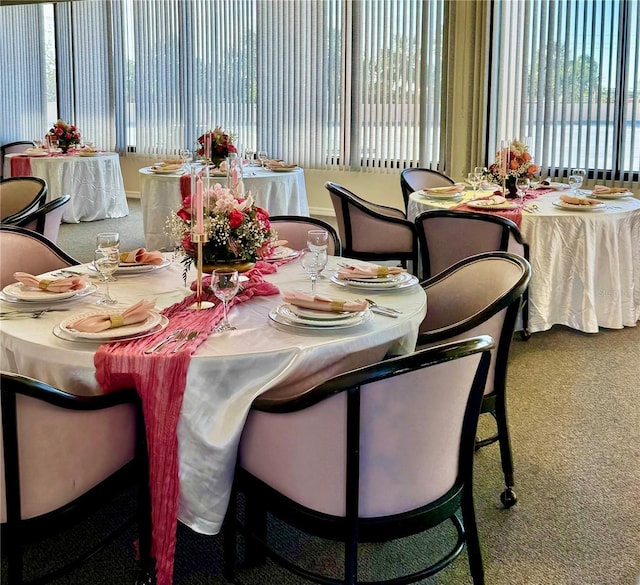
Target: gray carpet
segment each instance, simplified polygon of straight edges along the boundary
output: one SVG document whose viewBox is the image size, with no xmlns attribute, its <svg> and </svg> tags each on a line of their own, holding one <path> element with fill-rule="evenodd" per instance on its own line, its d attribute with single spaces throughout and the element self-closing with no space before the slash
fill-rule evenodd
<svg viewBox="0 0 640 585">
<path fill-rule="evenodd" d="M 603 331 L 589 336 L 557 326 L 550 331 L 534 334 L 528 342 L 513 341 L 508 380 L 510 426 L 514 451 L 518 504 L 510 510 L 503 510 L 498 500 L 503 485 L 497 444 L 480 450 L 475 459 L 475 497 L 487 585 L 640 585 L 640 327 Z M 226 584 L 221 574 L 221 538 L 205 537 L 179 526 L 175 585 Z M 118 228 L 125 246 L 141 246 L 142 224 L 134 204 L 130 218 L 64 226 L 58 243 L 80 260 L 89 259 L 92 249 L 91 233 Z M 132 582 L 131 532 L 85 569 L 58 583 L 96 585 Z M 362 566 L 363 576 L 379 578 L 393 561 L 406 565 L 419 562 L 444 535 L 427 540 L 416 538 L 400 545 L 376 545 L 368 548 L 368 553 L 375 552 L 382 561 L 367 558 Z M 281 528 L 279 542 L 300 557 L 332 568 L 338 564 L 341 551 Z M 269 563 L 263 567 L 242 570 L 238 573 L 241 583 L 294 585 L 304 582 Z M 425 583 L 445 585 L 471 583 L 465 553 L 453 565 Z"/>
</svg>

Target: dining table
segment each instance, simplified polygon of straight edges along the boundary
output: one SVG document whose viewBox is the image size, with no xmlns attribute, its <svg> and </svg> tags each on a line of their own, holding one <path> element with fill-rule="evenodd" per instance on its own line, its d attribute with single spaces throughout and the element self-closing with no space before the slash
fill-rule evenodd
<svg viewBox="0 0 640 585">
<path fill-rule="evenodd" d="M 4 177 L 34 176 L 44 179 L 47 183 L 47 202 L 66 194 L 72 196 L 65 210 L 61 220 L 66 223 L 77 223 L 81 221 L 92 221 L 109 218 L 118 218 L 127 216 L 129 212 L 118 152 L 110 152 L 80 153 L 76 151 L 65 153 L 48 153 L 37 156 L 20 153 L 6 154 L 4 168 Z"/>
<path fill-rule="evenodd" d="M 507 201 L 508 209 L 479 207 L 469 208 L 469 204 L 486 199 L 494 193 L 490 190 L 468 191 L 446 198 L 419 191 L 410 194 L 407 209 L 409 219 L 414 220 L 420 213 L 433 209 L 457 209 L 498 213 L 517 220 L 522 236 L 528 244 L 532 274 L 529 289 L 529 333 L 548 330 L 555 325 L 562 325 L 586 333 L 597 333 L 600 328 L 619 329 L 626 326 L 635 326 L 640 319 L 640 200 L 631 193 L 608 194 L 601 198 L 602 204 L 595 206 L 588 205 L 570 206 L 560 200 L 561 193 L 569 194 L 570 186 L 560 182 L 553 182 L 541 191 L 529 190 L 524 201 Z M 577 195 L 593 198 L 592 190 L 584 189 Z"/>
<path fill-rule="evenodd" d="M 414 352 L 419 325 L 427 311 L 427 296 L 415 277 L 407 274 L 402 286 L 390 289 L 353 288 L 335 276 L 347 259 L 331 256 L 322 277 L 317 281 L 317 295 L 349 301 L 364 297 L 398 312 L 393 315 L 363 311 L 356 320 L 346 325 L 339 321 L 323 328 L 280 319 L 285 291 L 311 292 L 311 283 L 296 254 L 290 260 L 268 264 L 259 262 L 253 270 L 241 276 L 241 291 L 257 278 L 272 288 L 231 307 L 228 315 L 233 331 L 205 333 L 190 358 L 176 427 L 179 488 L 177 519 L 201 534 L 216 534 L 221 528 L 229 499 L 237 449 L 244 422 L 254 400 L 286 400 L 335 375 L 382 360 L 387 356 Z M 104 286 L 89 263 L 68 269 L 88 276 L 86 289 L 53 304 L 40 296 L 31 301 L 16 302 L 6 287 L 0 294 L 0 312 L 19 309 L 28 311 L 23 315 L 8 314 L 0 322 L 0 356 L 3 370 L 34 377 L 72 394 L 91 395 L 105 392 L 97 379 L 99 354 L 122 345 L 106 342 L 104 337 L 70 337 L 68 324 L 80 317 L 106 310 L 97 304 Z M 169 316 L 165 328 L 146 337 L 138 332 L 137 347 L 148 349 L 164 337 L 164 332 L 178 325 L 171 319 L 199 319 L 212 310 L 194 301 L 194 283 L 199 275 L 192 266 L 186 274 L 179 256 L 166 252 L 161 264 L 149 269 L 115 271 L 116 280 L 109 285 L 110 294 L 119 304 L 107 312 L 119 312 L 144 298 L 155 302 L 156 309 Z M 137 367 L 166 362 L 177 343 L 158 353 L 141 357 Z M 174 390 L 166 379 L 150 392 L 155 397 L 171 394 Z M 37 308 L 51 309 L 34 317 Z M 170 313 L 176 306 L 183 307 L 181 313 Z M 164 465 L 159 471 L 161 477 L 168 473 Z M 162 422 L 162 434 L 168 432 Z"/>
<path fill-rule="evenodd" d="M 182 205 L 180 186 L 180 178 L 187 171 L 183 169 L 177 172 L 166 173 L 155 171 L 153 165 L 139 169 L 141 206 L 146 247 L 152 249 L 172 250 L 177 245 L 167 233 L 166 222 Z M 299 167 L 274 170 L 248 164 L 244 170 L 242 178 L 246 192 L 250 192 L 257 205 L 267 210 L 270 215 L 285 215 L 310 216 L 303 169 Z M 226 173 L 213 173 L 209 179 L 212 184 L 219 183 L 226 187 L 227 181 Z"/>
</svg>

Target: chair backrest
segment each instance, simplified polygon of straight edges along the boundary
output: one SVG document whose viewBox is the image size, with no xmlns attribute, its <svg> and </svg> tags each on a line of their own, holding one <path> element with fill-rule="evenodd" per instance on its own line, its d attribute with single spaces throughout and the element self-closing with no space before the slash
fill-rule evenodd
<svg viewBox="0 0 640 585">
<path fill-rule="evenodd" d="M 38 208 L 45 202 L 47 190 L 46 182 L 42 179 L 37 177 L 15 177 L 0 181 L 0 220 L 4 223 L 12 223 L 17 218 Z"/>
<path fill-rule="evenodd" d="M 43 235 L 51 242 L 56 243 L 65 208 L 70 203 L 71 195 L 64 195 L 47 203 L 35 210 L 23 216 L 13 224 L 39 233 Z"/>
<path fill-rule="evenodd" d="M 427 278 L 435 275 L 463 259 L 480 253 L 494 251 L 508 251 L 529 259 L 529 248 L 515 223 L 504 217 L 483 213 L 449 210 L 430 210 L 422 213 L 415 220 L 416 228 L 421 251 L 422 277 Z"/>
<path fill-rule="evenodd" d="M 307 247 L 307 231 L 320 228 L 326 230 L 329 234 L 329 240 L 327 250 L 329 255 L 342 256 L 342 246 L 340 238 L 334 227 L 326 221 L 316 218 L 300 216 L 294 216 L 282 215 L 280 216 L 272 216 L 269 218 L 273 228 L 277 231 L 279 239 L 283 239 L 288 241 L 288 246 L 295 250 L 301 250 Z"/>
<path fill-rule="evenodd" d="M 1 225 L 0 230 L 0 289 L 14 282 L 13 274 L 17 271 L 28 272 L 35 275 L 70 266 L 80 264 L 80 263 L 42 235 L 22 227 Z"/>
<path fill-rule="evenodd" d="M 485 394 L 489 394 L 504 387 L 508 355 L 519 308 L 531 276 L 531 268 L 528 262 L 519 255 L 506 252 L 489 252 L 464 259 L 423 283 L 428 298 L 428 311 L 420 326 L 416 347 L 422 348 L 479 335 L 490 335 L 495 341 Z"/>
<path fill-rule="evenodd" d="M 35 147 L 35 143 L 32 141 L 17 141 L 15 142 L 8 143 L 0 146 L 0 179 L 2 179 L 4 174 L 4 169 L 5 155 L 8 154 L 24 152 L 26 150 L 30 148 Z"/>
<path fill-rule="evenodd" d="M 453 179 L 444 174 L 434 170 L 425 168 L 406 168 L 401 173 L 400 178 L 401 188 L 406 210 L 408 206 L 409 198 L 411 193 L 427 188 L 448 186 L 456 183 Z"/>
<path fill-rule="evenodd" d="M 474 438 L 492 342 L 487 336 L 443 346 L 388 360 L 335 377 L 314 388 L 299 398 L 277 408 L 277 412 L 251 411 L 243 431 L 239 454 L 240 466 L 297 503 L 323 513 L 342 517 L 355 510 L 361 519 L 399 514 L 419 508 L 458 488 L 471 477 Z"/>
<path fill-rule="evenodd" d="M 407 220 L 403 211 L 393 208 L 373 203 L 361 198 L 345 188 L 332 182 L 326 182 L 325 186 L 329 192 L 335 213 L 343 249 L 343 255 L 364 260 L 400 260 L 405 266 L 407 261 L 417 262 L 417 240 L 413 223 Z"/>
</svg>

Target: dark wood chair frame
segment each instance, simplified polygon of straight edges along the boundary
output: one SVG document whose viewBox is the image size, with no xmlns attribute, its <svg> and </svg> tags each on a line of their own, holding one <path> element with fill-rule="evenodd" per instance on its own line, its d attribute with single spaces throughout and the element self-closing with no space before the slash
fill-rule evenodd
<svg viewBox="0 0 640 585">
<path fill-rule="evenodd" d="M 45 202 L 47 194 L 47 183 L 43 178 L 28 176 L 30 177 L 14 177 L 0 180 L 1 185 L 13 182 L 23 182 L 27 180 L 41 185 L 41 189 L 35 197 L 19 211 L 4 218 L 1 222 L 3 224 L 14 224 L 22 218 L 25 214 L 33 212 L 42 206 Z"/>
<path fill-rule="evenodd" d="M 429 174 L 439 177 L 445 182 L 448 182 L 453 185 L 455 181 L 443 173 L 432 169 L 414 167 L 404 169 L 401 173 L 400 179 L 402 194 L 406 211 L 408 208 L 410 194 L 416 190 L 410 184 L 407 178 L 409 175 L 414 173 Z"/>
<path fill-rule="evenodd" d="M 235 577 L 236 546 L 237 532 L 242 533 L 247 540 L 247 550 L 257 562 L 262 561 L 265 555 L 295 574 L 318 583 L 355 585 L 357 581 L 358 544 L 365 542 L 383 542 L 423 532 L 447 520 L 452 522 L 457 532 L 456 544 L 441 559 L 429 566 L 408 575 L 375 583 L 408 583 L 429 577 L 446 567 L 460 554 L 466 543 L 474 585 L 484 584 L 484 574 L 472 494 L 473 447 L 482 395 L 490 361 L 491 337 L 480 336 L 471 339 L 443 345 L 385 361 L 334 377 L 296 399 L 260 410 L 283 413 L 301 410 L 337 393 L 347 392 L 347 425 L 346 516 L 340 517 L 321 513 L 295 503 L 237 465 L 230 503 L 224 526 L 224 575 L 231 582 Z M 482 354 L 466 407 L 458 467 L 459 473 L 454 486 L 444 495 L 430 504 L 405 513 L 373 518 L 358 517 L 360 426 L 360 385 L 391 377 L 411 370 L 423 368 L 479 352 Z M 321 538 L 343 542 L 345 554 L 344 579 L 335 579 L 296 565 L 268 546 L 265 538 L 267 512 L 272 514 L 298 529 Z M 237 516 L 237 500 L 239 492 L 253 497 L 245 501 L 247 513 L 252 515 L 243 523 Z M 463 519 L 456 516 L 459 510 Z"/>
<path fill-rule="evenodd" d="M 342 256 L 342 243 L 339 235 L 336 229 L 331 224 L 324 220 L 312 217 L 291 215 L 277 215 L 269 217 L 270 222 L 276 224 L 280 221 L 286 222 L 312 224 L 319 228 L 324 229 L 328 232 L 334 243 L 335 255 L 338 256 Z M 277 231 L 277 224 L 275 228 Z"/>
</svg>

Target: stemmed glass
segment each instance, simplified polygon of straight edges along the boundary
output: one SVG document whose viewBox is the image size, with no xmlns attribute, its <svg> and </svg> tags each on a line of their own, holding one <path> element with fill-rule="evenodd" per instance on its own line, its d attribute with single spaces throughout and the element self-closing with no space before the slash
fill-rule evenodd
<svg viewBox="0 0 640 585">
<path fill-rule="evenodd" d="M 267 151 L 263 150 L 259 150 L 257 153 L 257 156 L 260 161 L 261 165 L 261 167 L 265 168 L 265 162 L 267 158 Z"/>
<path fill-rule="evenodd" d="M 480 182 L 480 180 L 478 176 L 475 172 L 469 172 L 467 178 L 468 183 L 472 186 L 473 190 L 473 194 L 472 199 L 476 200 L 478 186 Z"/>
<path fill-rule="evenodd" d="M 249 147 L 250 148 L 245 148 L 244 154 L 244 158 L 248 161 L 249 164 L 253 164 L 255 152 L 253 148 Z"/>
<path fill-rule="evenodd" d="M 572 189 L 574 196 L 577 195 L 577 191 L 581 188 L 586 173 L 585 169 L 575 168 L 571 170 L 569 177 L 569 183 L 572 187 Z"/>
<path fill-rule="evenodd" d="M 307 233 L 307 245 L 309 249 L 315 252 L 327 251 L 328 237 L 328 231 L 321 229 L 316 230 L 309 230 Z"/>
<path fill-rule="evenodd" d="M 239 287 L 239 276 L 238 271 L 228 268 L 221 268 L 213 271 L 211 275 L 211 289 L 214 295 L 223 302 L 223 307 L 224 315 L 223 320 L 215 329 L 216 332 L 222 332 L 237 329 L 229 323 L 227 311 L 228 302 L 236 295 Z"/>
<path fill-rule="evenodd" d="M 326 266 L 328 259 L 326 248 L 323 250 L 317 250 L 306 249 L 301 252 L 301 263 L 311 280 L 311 294 L 315 296 L 316 292 L 316 281 Z"/>
<path fill-rule="evenodd" d="M 96 248 L 94 255 L 94 265 L 97 271 L 102 275 L 105 288 L 104 297 L 98 300 L 96 304 L 101 304 L 112 305 L 117 304 L 118 301 L 112 298 L 109 291 L 109 282 L 112 278 L 112 275 L 119 266 L 119 252 L 116 248 Z"/>
<path fill-rule="evenodd" d="M 518 177 L 516 183 L 517 195 L 519 199 L 519 206 L 523 207 L 524 202 L 524 198 L 530 186 L 530 182 L 529 178 L 525 177 Z"/>
<path fill-rule="evenodd" d="M 481 186 L 483 181 L 488 173 L 488 169 L 486 167 L 480 166 L 476 166 L 473 171 L 476 177 L 477 182 L 479 187 Z"/>
<path fill-rule="evenodd" d="M 114 250 L 119 256 L 120 235 L 116 232 L 105 232 L 101 233 L 98 233 L 96 237 L 96 250 Z M 115 281 L 115 278 L 110 273 L 107 277 L 109 281 Z"/>
<path fill-rule="evenodd" d="M 190 150 L 186 149 L 182 149 L 179 154 L 181 161 L 183 165 L 188 166 L 188 165 L 191 161 L 192 154 Z"/>
</svg>

